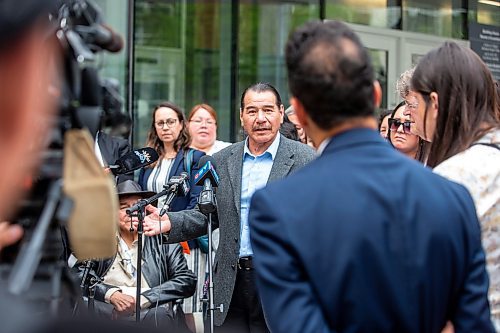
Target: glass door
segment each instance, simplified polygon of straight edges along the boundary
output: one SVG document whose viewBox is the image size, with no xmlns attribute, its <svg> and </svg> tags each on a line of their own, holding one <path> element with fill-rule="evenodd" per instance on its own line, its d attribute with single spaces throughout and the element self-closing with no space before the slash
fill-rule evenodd
<svg viewBox="0 0 500 333">
<path fill-rule="evenodd" d="M 390 36 L 385 36 L 378 33 L 371 32 L 369 27 L 364 26 L 352 25 L 352 26 L 359 36 L 362 42 L 368 49 L 371 56 L 376 78 L 379 82 L 382 88 L 383 93 L 382 98 L 381 108 L 391 108 L 397 104 L 397 100 L 395 90 L 395 79 L 398 75 L 397 71 L 399 62 L 397 48 L 397 38 Z"/>
</svg>

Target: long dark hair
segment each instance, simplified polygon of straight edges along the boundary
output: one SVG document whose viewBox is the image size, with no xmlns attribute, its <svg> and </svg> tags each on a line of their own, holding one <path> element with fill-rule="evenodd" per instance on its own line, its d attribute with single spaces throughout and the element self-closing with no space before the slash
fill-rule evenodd
<svg viewBox="0 0 500 333">
<path fill-rule="evenodd" d="M 435 91 L 438 95 L 438 112 L 435 129 L 427 163 L 430 167 L 434 167 L 454 155 L 468 148 L 476 141 L 491 129 L 500 127 L 500 112 L 495 91 L 492 75 L 480 58 L 471 50 L 452 42 L 445 42 L 442 46 L 431 51 L 421 59 L 412 77 L 412 89 L 422 95 L 425 102 L 424 133 L 427 116 L 427 111 L 431 93 Z"/>
<path fill-rule="evenodd" d="M 155 107 L 152 114 L 152 119 L 151 126 L 148 133 L 147 137 L 146 146 L 154 148 L 158 152 L 160 161 L 163 158 L 165 154 L 163 143 L 157 134 L 155 124 L 155 114 L 158 109 L 163 107 L 172 109 L 177 115 L 178 119 L 182 126 L 182 128 L 177 139 L 175 140 L 174 144 L 174 148 L 177 153 L 181 149 L 185 150 L 188 149 L 191 141 L 191 138 L 187 129 L 186 122 L 186 118 L 181 108 L 174 104 L 170 102 L 162 102 Z M 148 166 L 153 168 L 156 164 L 156 162 Z"/>
<path fill-rule="evenodd" d="M 427 157 L 428 151 L 428 146 L 429 148 L 428 142 L 423 139 L 419 136 L 418 137 L 418 145 L 416 154 L 414 159 L 424 164 Z M 402 107 L 406 105 L 406 101 L 402 101 L 396 106 L 390 115 L 390 119 L 394 117 L 396 112 Z M 394 147 L 394 146 L 391 139 L 391 126 L 388 126 L 387 133 L 387 139 L 390 144 Z"/>
</svg>

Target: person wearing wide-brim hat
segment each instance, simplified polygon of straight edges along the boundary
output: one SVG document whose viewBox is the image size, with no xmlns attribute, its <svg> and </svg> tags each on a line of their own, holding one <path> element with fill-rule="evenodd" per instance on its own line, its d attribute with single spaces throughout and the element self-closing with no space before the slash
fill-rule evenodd
<svg viewBox="0 0 500 333">
<path fill-rule="evenodd" d="M 135 312 L 137 277 L 137 269 L 136 265 L 137 255 L 137 244 L 138 234 L 132 222 L 138 218 L 128 216 L 125 210 L 143 198 L 149 198 L 156 193 L 148 191 L 143 191 L 137 182 L 127 180 L 117 185 L 117 192 L 119 199 L 119 216 L 117 242 L 117 254 L 112 258 L 95 260 L 93 267 L 96 268 L 96 273 L 103 281 L 96 286 L 95 293 L 95 312 L 110 319 L 135 320 Z M 173 301 L 191 296 L 194 292 L 196 284 L 196 276 L 188 269 L 180 244 L 162 244 L 160 237 L 145 237 L 144 241 L 141 283 L 142 289 L 140 301 L 142 322 L 156 324 L 169 328 L 176 332 L 182 332 L 182 328 L 176 326 L 177 320 L 173 321 Z M 154 309 L 158 306 L 158 310 Z"/>
<path fill-rule="evenodd" d="M 136 182 L 131 180 L 127 180 L 118 184 L 116 187 L 119 198 L 120 199 L 126 197 L 133 196 L 137 196 L 144 199 L 151 197 L 157 193 L 150 191 L 143 191 L 139 184 Z"/>
</svg>

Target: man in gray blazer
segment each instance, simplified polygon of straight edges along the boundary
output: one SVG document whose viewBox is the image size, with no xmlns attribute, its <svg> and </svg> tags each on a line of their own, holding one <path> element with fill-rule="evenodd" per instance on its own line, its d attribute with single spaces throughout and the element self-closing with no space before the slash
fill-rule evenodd
<svg viewBox="0 0 500 333">
<path fill-rule="evenodd" d="M 214 303 L 216 307 L 222 305 L 221 310 L 215 312 L 214 320 L 217 332 L 269 332 L 264 317 L 254 280 L 253 262 L 252 258 L 253 254 L 250 244 L 248 220 L 248 210 L 251 197 L 254 191 L 265 186 L 270 181 L 281 179 L 311 161 L 315 157 L 314 150 L 305 144 L 287 139 L 279 134 L 279 129 L 283 120 L 284 108 L 279 94 L 274 87 L 266 83 L 257 83 L 247 88 L 243 93 L 241 99 L 240 119 L 243 127 L 248 136 L 246 140 L 232 145 L 213 155 L 220 180 L 220 184 L 217 190 L 218 213 L 214 221 L 214 227 L 220 227 L 220 242 L 214 263 Z M 157 214 L 153 213 L 147 217 L 144 225 L 145 235 L 151 235 L 167 231 L 169 243 L 192 239 L 207 233 L 207 218 L 197 209 L 174 213 L 168 213 L 163 219 L 160 230 Z"/>
</svg>

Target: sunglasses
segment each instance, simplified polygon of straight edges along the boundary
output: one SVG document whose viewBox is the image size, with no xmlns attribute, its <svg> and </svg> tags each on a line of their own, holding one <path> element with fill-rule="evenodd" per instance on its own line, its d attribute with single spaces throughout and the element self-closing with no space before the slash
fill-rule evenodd
<svg viewBox="0 0 500 333">
<path fill-rule="evenodd" d="M 403 122 L 397 119 L 391 118 L 389 120 L 388 118 L 388 123 L 391 131 L 392 131 L 396 132 L 401 125 L 403 125 L 403 132 L 407 134 L 410 134 L 411 132 L 410 130 L 412 122 L 410 121 L 403 121 Z"/>
</svg>

